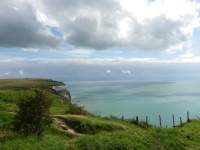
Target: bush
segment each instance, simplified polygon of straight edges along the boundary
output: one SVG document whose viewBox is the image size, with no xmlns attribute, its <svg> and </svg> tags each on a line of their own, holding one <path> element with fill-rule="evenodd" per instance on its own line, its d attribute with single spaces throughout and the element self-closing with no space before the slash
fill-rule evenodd
<svg viewBox="0 0 200 150">
<path fill-rule="evenodd" d="M 16 114 L 14 124 L 14 129 L 21 134 L 25 135 L 29 135 L 33 134 L 38 135 L 38 136 L 42 134 L 43 131 L 45 126 L 49 124 L 51 120 L 49 114 L 49 107 L 51 106 L 51 102 L 48 98 L 46 92 L 38 89 L 34 89 L 34 94 L 27 97 L 23 97 L 17 105 L 19 109 Z"/>
</svg>

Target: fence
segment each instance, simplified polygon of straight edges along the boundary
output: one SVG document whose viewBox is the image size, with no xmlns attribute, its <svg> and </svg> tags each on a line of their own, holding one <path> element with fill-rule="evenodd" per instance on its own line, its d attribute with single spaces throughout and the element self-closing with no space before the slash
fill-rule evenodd
<svg viewBox="0 0 200 150">
<path fill-rule="evenodd" d="M 175 116 L 176 115 L 172 114 L 172 127 L 175 127 L 173 128 L 178 127 L 184 126 L 183 125 L 182 117 L 178 117 L 179 121 L 178 125 L 175 121 Z M 161 128 L 165 127 L 162 125 L 165 125 L 163 123 L 162 116 L 160 115 L 158 115 L 159 126 L 157 127 Z M 151 124 L 149 124 L 149 116 L 146 116 L 145 121 L 141 120 L 141 121 L 145 123 L 146 128 L 147 128 L 151 126 Z M 191 120 L 190 119 L 190 115 L 188 111 L 187 113 L 186 117 L 187 115 L 186 122 L 190 122 Z M 135 121 L 136 124 L 140 124 L 139 116 L 136 116 Z M 124 120 L 124 116 L 122 116 L 122 120 Z M 165 126 L 167 129 L 167 125 Z"/>
</svg>

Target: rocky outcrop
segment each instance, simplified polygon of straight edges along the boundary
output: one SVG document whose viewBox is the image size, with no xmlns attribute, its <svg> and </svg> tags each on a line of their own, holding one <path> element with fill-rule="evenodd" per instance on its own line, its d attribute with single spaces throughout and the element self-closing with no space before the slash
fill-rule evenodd
<svg viewBox="0 0 200 150">
<path fill-rule="evenodd" d="M 67 86 L 52 86 L 52 91 L 56 94 L 60 96 L 65 103 L 71 103 L 71 97 L 70 93 L 66 87 Z"/>
</svg>

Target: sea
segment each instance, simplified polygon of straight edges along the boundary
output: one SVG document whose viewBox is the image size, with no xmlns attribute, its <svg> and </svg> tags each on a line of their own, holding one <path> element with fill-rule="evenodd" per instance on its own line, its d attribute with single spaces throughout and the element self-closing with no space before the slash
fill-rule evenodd
<svg viewBox="0 0 200 150">
<path fill-rule="evenodd" d="M 123 116 L 130 119 L 134 118 L 138 115 L 139 120 L 145 121 L 147 115 L 148 117 L 149 123 L 155 126 L 160 126 L 159 114 L 161 117 L 162 127 L 172 127 L 173 120 L 172 117 L 174 114 L 176 125 L 179 125 L 180 119 L 181 118 L 184 123 L 187 118 L 187 112 L 189 112 L 189 117 L 195 119 L 200 118 L 200 82 L 194 81 L 161 82 L 161 81 L 121 81 L 82 81 L 80 82 L 65 82 L 70 91 L 72 96 L 72 102 L 83 107 L 88 111 L 101 116 L 115 116 L 120 118 Z"/>
</svg>

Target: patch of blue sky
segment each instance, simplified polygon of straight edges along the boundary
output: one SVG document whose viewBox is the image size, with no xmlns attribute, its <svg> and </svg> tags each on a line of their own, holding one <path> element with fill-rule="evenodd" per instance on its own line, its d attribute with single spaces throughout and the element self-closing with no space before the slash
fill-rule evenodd
<svg viewBox="0 0 200 150">
<path fill-rule="evenodd" d="M 61 30 L 57 27 L 48 26 L 49 30 L 56 36 L 62 38 L 64 37 L 64 35 L 62 31 L 59 31 Z"/>
</svg>

